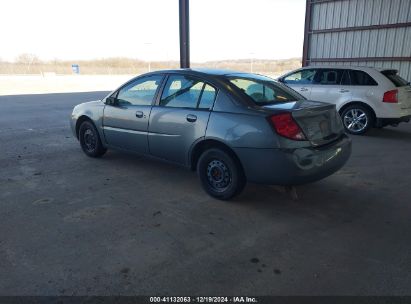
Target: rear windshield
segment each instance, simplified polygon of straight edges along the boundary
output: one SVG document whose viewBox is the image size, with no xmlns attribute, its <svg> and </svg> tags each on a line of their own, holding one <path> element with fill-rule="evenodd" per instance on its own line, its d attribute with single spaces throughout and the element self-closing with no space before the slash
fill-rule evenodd
<svg viewBox="0 0 411 304">
<path fill-rule="evenodd" d="M 259 77 L 254 78 L 250 77 L 239 77 L 233 76 L 228 78 L 231 84 L 232 84 L 239 89 L 249 97 L 257 105 L 261 106 L 294 101 L 306 99 L 304 97 L 288 88 L 282 86 L 269 78 L 264 78 Z"/>
<path fill-rule="evenodd" d="M 400 76 L 398 75 L 396 70 L 387 70 L 385 71 L 380 72 L 389 79 L 396 87 L 401 87 L 406 86 L 410 83 L 404 79 Z"/>
</svg>

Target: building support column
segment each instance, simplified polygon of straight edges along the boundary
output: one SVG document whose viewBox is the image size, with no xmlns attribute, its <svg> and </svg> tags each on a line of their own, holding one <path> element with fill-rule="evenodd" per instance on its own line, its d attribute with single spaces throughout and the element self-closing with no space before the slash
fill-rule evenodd
<svg viewBox="0 0 411 304">
<path fill-rule="evenodd" d="M 190 50 L 189 27 L 189 0 L 179 0 L 179 22 L 180 44 L 180 68 L 190 68 Z"/>
</svg>

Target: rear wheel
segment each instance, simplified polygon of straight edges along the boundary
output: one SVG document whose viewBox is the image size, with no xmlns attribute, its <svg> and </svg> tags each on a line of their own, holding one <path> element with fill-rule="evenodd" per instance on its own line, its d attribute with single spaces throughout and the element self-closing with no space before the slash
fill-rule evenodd
<svg viewBox="0 0 411 304">
<path fill-rule="evenodd" d="M 218 199 L 227 200 L 233 197 L 241 192 L 245 186 L 246 180 L 241 166 L 237 160 L 224 151 L 219 149 L 214 148 L 204 151 L 200 158 L 197 165 L 197 171 L 204 190 L 210 195 Z"/>
<path fill-rule="evenodd" d="M 345 128 L 347 132 L 351 134 L 358 135 L 364 134 L 371 129 L 374 123 L 374 117 L 369 109 L 361 105 L 351 105 L 344 109 L 341 114 L 342 120 Z"/>
<path fill-rule="evenodd" d="M 79 130 L 79 139 L 81 147 L 85 154 L 91 157 L 101 157 L 107 150 L 102 144 L 99 134 L 96 128 L 92 122 L 88 121 L 85 121 L 81 123 Z"/>
</svg>

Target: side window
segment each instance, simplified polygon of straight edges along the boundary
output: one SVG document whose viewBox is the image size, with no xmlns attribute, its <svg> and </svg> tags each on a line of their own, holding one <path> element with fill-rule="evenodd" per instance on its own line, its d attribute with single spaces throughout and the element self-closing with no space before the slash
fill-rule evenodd
<svg viewBox="0 0 411 304">
<path fill-rule="evenodd" d="M 349 71 L 348 70 L 344 70 L 341 81 L 341 85 L 350 85 L 351 83 L 349 75 Z"/>
<path fill-rule="evenodd" d="M 213 87 L 197 79 L 181 75 L 171 75 L 168 79 L 160 101 L 160 106 L 184 108 L 191 108 L 210 109 L 214 101 L 216 92 Z"/>
<path fill-rule="evenodd" d="M 318 70 L 314 78 L 313 84 L 325 85 L 340 85 L 344 70 L 340 69 L 321 69 L 319 70 Z"/>
<path fill-rule="evenodd" d="M 120 89 L 117 97 L 119 101 L 119 105 L 125 106 L 128 105 L 151 105 L 157 89 L 160 84 L 163 77 L 162 75 L 155 75 L 142 78 L 135 81 Z"/>
<path fill-rule="evenodd" d="M 314 78 L 316 70 L 312 69 L 304 69 L 289 75 L 284 78 L 284 83 L 289 84 L 300 84 L 302 85 L 307 84 L 311 84 Z"/>
<path fill-rule="evenodd" d="M 362 71 L 356 70 L 350 70 L 351 85 L 370 86 L 376 86 L 378 85 L 376 81 L 370 76 L 366 73 Z"/>
</svg>

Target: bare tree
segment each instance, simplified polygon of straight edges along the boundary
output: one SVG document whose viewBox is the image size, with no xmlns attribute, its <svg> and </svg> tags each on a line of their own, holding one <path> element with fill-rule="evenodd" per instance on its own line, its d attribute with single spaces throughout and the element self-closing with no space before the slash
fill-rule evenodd
<svg viewBox="0 0 411 304">
<path fill-rule="evenodd" d="M 37 55 L 26 53 L 18 55 L 15 60 L 16 62 L 17 63 L 25 65 L 25 73 L 29 73 L 30 71 L 30 67 L 34 64 L 38 64 L 42 62 L 40 60 Z"/>
</svg>

